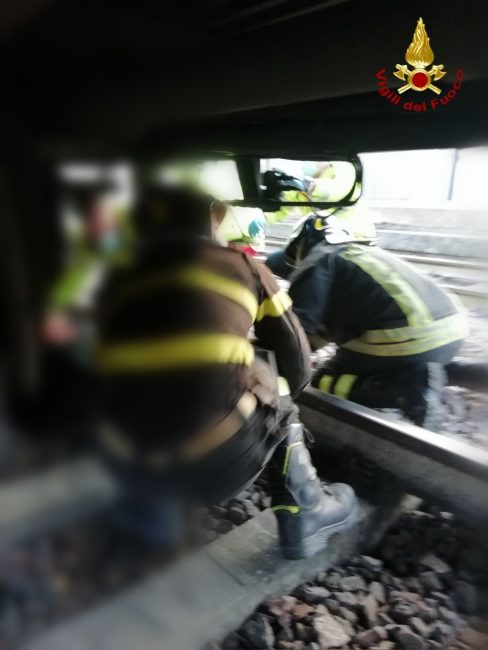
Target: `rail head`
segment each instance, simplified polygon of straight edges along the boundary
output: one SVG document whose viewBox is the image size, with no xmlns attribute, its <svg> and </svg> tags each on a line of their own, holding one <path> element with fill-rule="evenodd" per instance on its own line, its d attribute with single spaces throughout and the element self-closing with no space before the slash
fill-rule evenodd
<svg viewBox="0 0 488 650">
<path fill-rule="evenodd" d="M 395 421 L 377 411 L 331 395 L 326 394 L 312 387 L 307 387 L 298 398 L 298 404 L 314 411 L 325 415 L 329 418 L 348 425 L 364 432 L 373 438 L 384 441 L 414 453 L 419 456 L 428 458 L 450 468 L 488 482 L 488 451 L 444 435 L 407 423 Z M 324 425 L 324 430 L 318 432 L 326 438 L 328 433 Z"/>
</svg>

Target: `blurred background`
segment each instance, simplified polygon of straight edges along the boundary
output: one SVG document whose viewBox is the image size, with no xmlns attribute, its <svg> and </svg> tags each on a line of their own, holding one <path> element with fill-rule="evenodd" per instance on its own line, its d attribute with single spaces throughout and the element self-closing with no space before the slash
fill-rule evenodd
<svg viewBox="0 0 488 650">
<path fill-rule="evenodd" d="M 271 503 L 266 475 L 233 500 L 186 513 L 186 535 L 177 549 L 145 544 L 129 531 L 122 535 L 111 521 L 119 490 L 99 464 L 93 440 L 97 419 L 92 360 L 97 291 L 110 269 L 126 260 L 135 244 L 134 206 L 148 184 L 185 182 L 229 204 L 221 239 L 261 260 L 285 244 L 310 202 L 354 202 L 358 217 L 374 221 L 380 245 L 398 254 L 458 297 L 469 313 L 471 329 L 458 358 L 481 366 L 482 381 L 445 387 L 446 418 L 439 435 L 449 442 L 441 454 L 460 457 L 459 466 L 481 464 L 488 447 L 486 428 L 487 282 L 488 193 L 486 8 L 482 2 L 361 0 L 192 1 L 18 0 L 0 6 L 0 51 L 3 64 L 0 119 L 0 650 L 105 650 L 222 648 L 272 648 L 284 650 L 431 648 L 486 648 L 486 558 L 483 535 L 444 503 L 417 503 L 359 563 L 320 565 L 303 570 L 284 568 L 269 550 L 269 534 L 256 532 Z M 391 87 L 419 15 L 424 18 L 436 57 L 448 73 L 439 85 L 447 93 L 460 67 L 465 71 L 462 87 L 452 102 L 426 114 L 407 113 L 378 95 L 376 72 L 386 67 Z M 330 641 L 315 621 L 332 594 L 328 615 L 349 622 L 338 642 Z M 249 196 L 242 171 L 252 161 L 259 180 L 260 197 Z M 282 191 L 270 184 L 277 171 L 298 183 Z M 393 625 L 402 627 L 397 635 L 365 637 L 364 632 Z M 401 592 L 409 610 L 398 611 L 392 592 Z M 272 593 L 297 600 L 261 604 Z M 244 631 L 240 627 L 257 605 L 258 615 Z M 212 543 L 220 544 L 215 556 L 201 554 Z M 339 581 L 352 578 L 364 580 L 351 589 Z M 332 353 L 326 348 L 313 357 L 314 364 Z M 229 585 L 214 566 L 228 568 Z M 264 574 L 271 588 L 254 587 Z M 261 545 L 273 558 L 255 557 Z M 392 423 L 402 421 L 398 413 L 386 413 Z M 364 599 L 375 609 L 369 620 Z"/>
</svg>

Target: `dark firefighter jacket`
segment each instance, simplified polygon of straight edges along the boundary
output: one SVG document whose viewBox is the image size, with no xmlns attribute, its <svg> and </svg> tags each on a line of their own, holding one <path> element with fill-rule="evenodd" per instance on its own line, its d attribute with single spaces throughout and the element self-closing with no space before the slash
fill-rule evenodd
<svg viewBox="0 0 488 650">
<path fill-rule="evenodd" d="M 127 269 L 116 272 L 108 280 L 99 297 L 97 362 L 100 376 L 102 402 L 115 423 L 128 433 L 134 432 L 141 441 L 170 445 L 178 440 L 204 431 L 222 419 L 233 409 L 248 386 L 249 370 L 254 358 L 254 348 L 247 336 L 252 326 L 260 346 L 274 351 L 280 374 L 287 379 L 293 397 L 298 394 L 310 378 L 309 348 L 307 338 L 291 308 L 291 302 L 286 292 L 280 290 L 270 270 L 241 252 L 221 247 L 206 240 L 179 240 L 147 248 Z"/>
<path fill-rule="evenodd" d="M 416 355 L 463 339 L 469 333 L 466 318 L 453 298 L 428 278 L 420 274 L 407 263 L 381 248 L 354 244 L 335 246 L 320 244 L 314 248 L 291 278 L 290 296 L 293 300 L 294 310 L 310 338 L 316 337 L 337 343 L 340 347 L 362 354 L 384 357 Z"/>
</svg>

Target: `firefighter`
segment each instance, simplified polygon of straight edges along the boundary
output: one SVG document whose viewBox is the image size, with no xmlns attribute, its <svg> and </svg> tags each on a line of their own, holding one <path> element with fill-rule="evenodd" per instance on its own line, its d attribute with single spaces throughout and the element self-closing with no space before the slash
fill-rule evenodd
<svg viewBox="0 0 488 650">
<path fill-rule="evenodd" d="M 103 271 L 108 265 L 121 261 L 123 254 L 121 242 L 121 230 L 114 210 L 107 197 L 106 191 L 95 186 L 79 192 L 75 203 L 80 219 L 80 230 L 70 234 L 68 243 L 69 255 L 66 266 L 55 283 L 50 293 L 43 325 L 43 340 L 47 343 L 60 344 L 69 343 L 78 339 L 80 333 L 72 315 L 78 310 L 84 310 L 90 305 L 96 285 Z"/>
<path fill-rule="evenodd" d="M 295 310 L 314 350 L 321 348 L 329 341 L 337 344 L 337 352 L 314 376 L 312 385 L 325 392 L 374 408 L 398 408 L 416 424 L 429 428 L 435 428 L 442 413 L 441 390 L 445 382 L 444 366 L 454 358 L 468 332 L 466 317 L 454 299 L 431 280 L 394 255 L 376 246 L 374 224 L 356 208 L 343 208 L 333 212 L 321 211 L 311 214 L 299 222 L 285 250 L 274 253 L 268 264 L 274 271 L 290 280 L 290 294 Z"/>
<path fill-rule="evenodd" d="M 288 295 L 279 289 L 270 271 L 240 251 L 220 246 L 211 240 L 210 198 L 186 189 L 165 187 L 146 190 L 135 211 L 135 227 L 142 240 L 130 267 L 113 272 L 99 295 L 97 367 L 99 375 L 103 423 L 100 436 L 105 455 L 114 473 L 139 504 L 138 513 L 146 515 L 146 524 L 156 526 L 158 505 L 174 497 L 211 504 L 236 495 L 251 484 L 269 462 L 273 509 L 278 520 L 282 550 L 287 558 L 306 557 L 325 547 L 329 536 L 352 525 L 356 518 L 357 502 L 351 486 L 336 483 L 323 490 L 305 444 L 303 429 L 292 401 L 309 380 L 310 365 L 308 340 L 293 313 Z M 258 344 L 265 352 L 257 352 L 247 337 L 252 325 Z"/>
<path fill-rule="evenodd" d="M 71 442 L 78 436 L 85 438 L 91 423 L 94 386 L 91 367 L 91 352 L 93 332 L 91 313 L 96 288 L 108 266 L 122 261 L 120 222 L 108 198 L 108 188 L 98 184 L 85 187 L 69 188 L 69 198 L 73 212 L 77 217 L 76 229 L 72 227 L 67 233 L 67 258 L 65 266 L 54 283 L 49 293 L 40 327 L 40 336 L 42 344 L 40 361 L 41 377 L 39 392 L 32 407 L 45 432 L 66 434 L 69 428 Z"/>
</svg>

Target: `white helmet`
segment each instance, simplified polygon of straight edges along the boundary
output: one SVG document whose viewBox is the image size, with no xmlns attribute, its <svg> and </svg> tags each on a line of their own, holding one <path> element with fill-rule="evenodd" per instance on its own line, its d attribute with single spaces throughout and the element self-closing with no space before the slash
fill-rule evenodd
<svg viewBox="0 0 488 650">
<path fill-rule="evenodd" d="M 373 221 L 367 210 L 362 210 L 355 206 L 322 211 L 316 213 L 316 220 L 314 226 L 317 230 L 322 230 L 326 242 L 330 244 L 337 244 L 354 242 L 374 245 L 377 241 L 376 229 Z"/>
<path fill-rule="evenodd" d="M 362 210 L 354 206 L 320 211 L 310 214 L 299 221 L 295 227 L 285 250 L 285 259 L 288 264 L 295 266 L 306 256 L 315 245 L 324 241 L 332 245 L 348 243 L 359 243 L 371 245 L 375 245 L 377 241 L 375 226 L 367 210 Z"/>
</svg>

